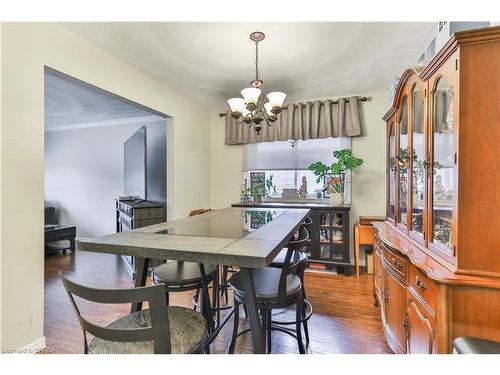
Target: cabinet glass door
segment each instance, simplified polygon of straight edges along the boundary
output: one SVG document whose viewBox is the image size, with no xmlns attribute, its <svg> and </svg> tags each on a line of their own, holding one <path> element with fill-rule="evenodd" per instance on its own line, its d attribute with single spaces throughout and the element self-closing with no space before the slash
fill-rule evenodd
<svg viewBox="0 0 500 375">
<path fill-rule="evenodd" d="M 399 222 L 404 225 L 407 225 L 407 203 L 408 181 L 408 162 L 409 158 L 408 151 L 408 108 L 407 97 L 404 97 L 403 102 L 401 118 L 399 128 L 399 153 L 398 157 L 399 169 L 399 204 L 398 208 L 399 214 L 398 213 Z"/>
<path fill-rule="evenodd" d="M 389 151 L 389 177 L 388 175 L 389 195 L 388 199 L 389 201 L 389 209 L 388 215 L 393 221 L 395 218 L 395 184 L 396 164 L 395 151 L 396 145 L 395 141 L 396 141 L 395 135 L 396 135 L 395 127 L 394 123 L 389 123 L 389 145 L 388 143 Z"/>
<path fill-rule="evenodd" d="M 455 128 L 454 119 L 454 92 L 452 87 L 448 86 L 444 78 L 440 78 L 437 83 L 433 98 L 433 164 L 432 187 L 432 242 L 439 248 L 450 254 L 452 247 L 452 241 L 453 235 L 452 231 L 453 213 L 454 183 L 455 178 L 454 173 L 455 156 L 454 137 Z"/>
<path fill-rule="evenodd" d="M 322 211 L 319 215 L 319 258 L 322 259 L 331 261 L 344 262 L 348 260 L 346 256 L 346 244 L 345 239 L 347 224 L 344 219 L 345 214 L 341 212 L 327 211 Z"/>
<path fill-rule="evenodd" d="M 412 202 L 412 220 L 411 227 L 413 232 L 423 237 L 423 227 L 424 209 L 425 201 L 424 197 L 425 191 L 425 168 L 424 164 L 425 158 L 424 118 L 424 102 L 416 85 L 412 92 L 412 180 L 411 184 Z"/>
</svg>

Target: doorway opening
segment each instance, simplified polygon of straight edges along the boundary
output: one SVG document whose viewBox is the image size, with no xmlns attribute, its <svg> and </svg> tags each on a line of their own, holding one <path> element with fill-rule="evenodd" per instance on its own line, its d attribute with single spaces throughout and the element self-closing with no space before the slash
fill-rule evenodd
<svg viewBox="0 0 500 375">
<path fill-rule="evenodd" d="M 169 116 L 47 67 L 44 72 L 45 124 L 44 140 L 45 210 L 45 316 L 44 329 L 49 348 L 53 346 L 57 352 L 65 351 L 51 343 L 51 333 L 63 324 L 76 323 L 56 321 L 61 309 L 72 309 L 57 276 L 57 270 L 62 270 L 71 279 L 84 281 L 88 285 L 106 285 L 106 279 L 114 287 L 117 280 L 124 286 L 131 286 L 134 269 L 133 259 L 106 254 L 80 253 L 75 249 L 75 241 L 83 237 L 96 237 L 167 220 L 167 129 Z M 154 216 L 137 221 L 130 213 L 128 207 L 147 206 L 155 207 Z"/>
</svg>

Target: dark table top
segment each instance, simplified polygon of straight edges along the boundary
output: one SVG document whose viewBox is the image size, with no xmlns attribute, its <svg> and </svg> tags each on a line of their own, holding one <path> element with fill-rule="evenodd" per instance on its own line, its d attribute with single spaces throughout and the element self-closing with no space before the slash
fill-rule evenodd
<svg viewBox="0 0 500 375">
<path fill-rule="evenodd" d="M 241 267 L 260 268 L 268 266 L 281 249 L 285 246 L 291 236 L 299 227 L 309 213 L 308 209 L 231 208 L 230 208 L 210 211 L 201 215 L 162 223 L 136 229 L 131 231 L 113 234 L 97 238 L 83 239 L 77 242 L 79 250 L 119 254 L 157 259 L 166 259 L 229 265 L 236 265 Z"/>
</svg>

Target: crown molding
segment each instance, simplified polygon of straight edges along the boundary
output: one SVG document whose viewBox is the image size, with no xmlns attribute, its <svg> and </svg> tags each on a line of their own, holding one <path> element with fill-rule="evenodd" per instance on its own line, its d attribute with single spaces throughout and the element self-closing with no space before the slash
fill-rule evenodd
<svg viewBox="0 0 500 375">
<path fill-rule="evenodd" d="M 159 116 L 153 115 L 143 116 L 111 120 L 94 122 L 81 123 L 65 125 L 53 126 L 48 126 L 44 128 L 46 132 L 82 129 L 103 127 L 112 126 L 133 124 L 139 122 L 152 122 L 161 121 L 166 119 Z"/>
</svg>

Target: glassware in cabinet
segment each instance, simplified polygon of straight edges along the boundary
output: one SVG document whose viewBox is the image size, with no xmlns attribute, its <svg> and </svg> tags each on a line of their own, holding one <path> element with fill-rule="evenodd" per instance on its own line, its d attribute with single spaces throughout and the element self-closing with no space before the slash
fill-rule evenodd
<svg viewBox="0 0 500 375">
<path fill-rule="evenodd" d="M 431 233 L 432 243 L 440 249 L 448 253 L 452 253 L 453 243 L 453 208 L 455 176 L 455 130 L 454 92 L 453 88 L 448 85 L 444 77 L 440 77 L 437 81 L 433 95 L 433 102 L 432 125 L 433 146 L 432 150 L 433 154 L 432 177 L 432 210 Z"/>
<path fill-rule="evenodd" d="M 404 97 L 402 106 L 401 117 L 399 124 L 399 150 L 397 159 L 399 164 L 398 185 L 399 204 L 398 207 L 398 222 L 406 226 L 407 224 L 407 216 L 408 211 L 407 206 L 408 182 L 408 163 L 410 156 L 409 157 L 408 126 L 408 108 L 407 97 Z"/>
<path fill-rule="evenodd" d="M 425 175 L 426 152 L 424 112 L 424 100 L 417 84 L 412 91 L 412 159 L 411 164 L 412 172 L 411 191 L 412 197 L 411 218 L 411 228 L 412 232 L 423 238 L 424 229 L 425 185 L 426 173 Z"/>
<path fill-rule="evenodd" d="M 389 152 L 388 150 L 389 160 L 388 180 L 389 191 L 388 204 L 389 206 L 388 211 L 388 215 L 390 219 L 395 220 L 395 212 L 396 208 L 395 203 L 395 192 L 396 170 L 396 152 L 395 154 L 396 146 L 396 129 L 394 121 L 393 122 L 388 123 L 388 132 L 389 140 L 388 144 Z"/>
</svg>

